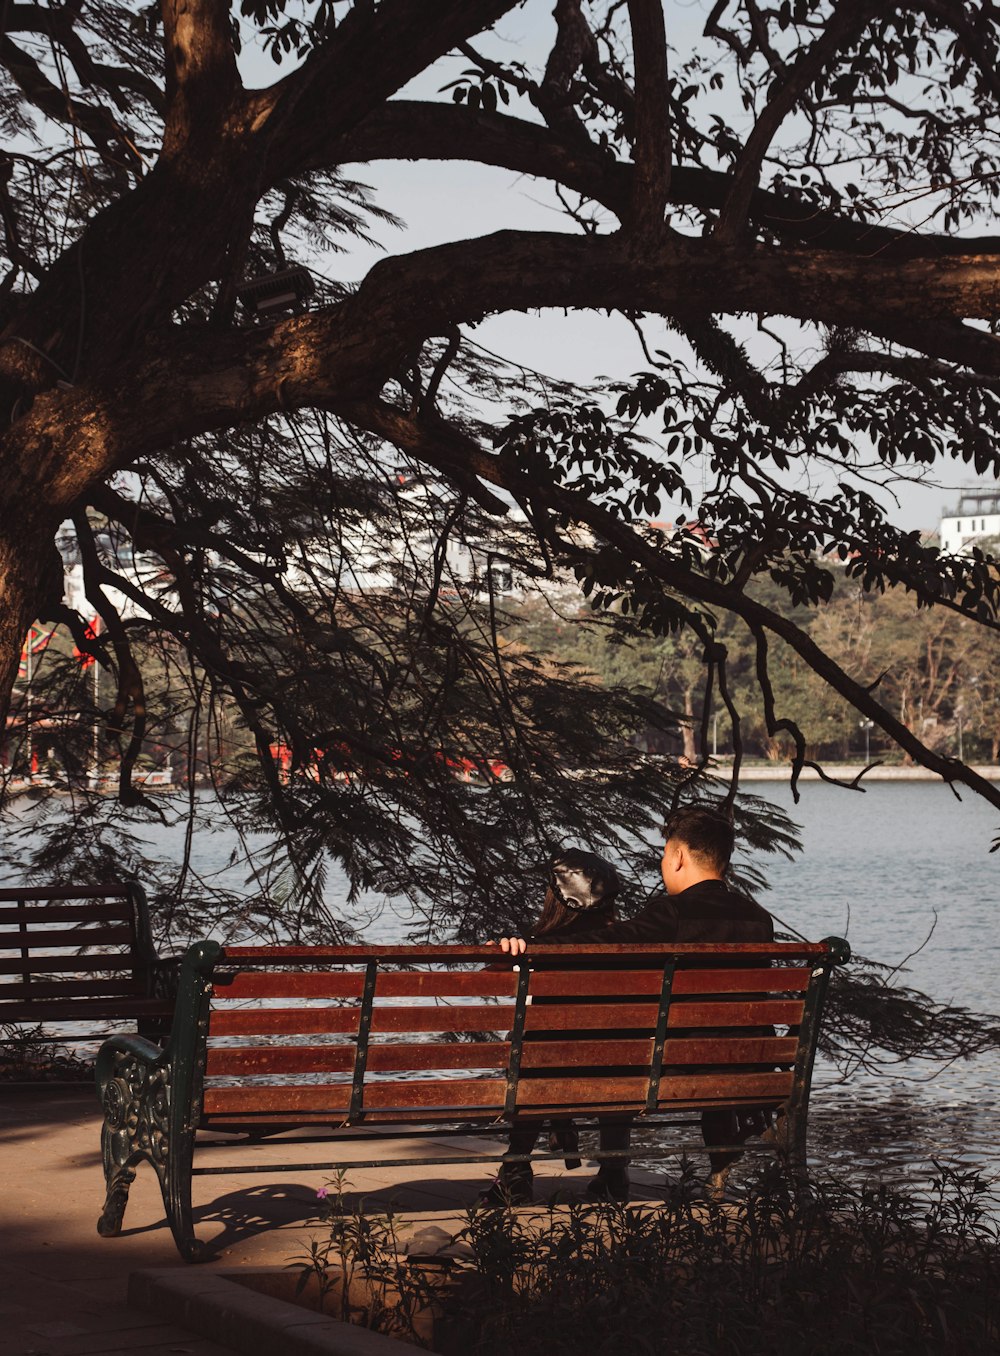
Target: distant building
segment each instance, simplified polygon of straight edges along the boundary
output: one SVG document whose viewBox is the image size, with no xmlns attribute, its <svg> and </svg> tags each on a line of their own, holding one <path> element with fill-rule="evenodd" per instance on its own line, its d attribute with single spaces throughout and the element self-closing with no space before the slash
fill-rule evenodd
<svg viewBox="0 0 1000 1356">
<path fill-rule="evenodd" d="M 984 487 L 962 490 L 957 509 L 942 516 L 939 529 L 941 551 L 950 554 L 961 554 L 984 540 L 1000 537 L 1000 487 L 992 488 Z"/>
<path fill-rule="evenodd" d="M 522 510 L 514 506 L 492 531 L 485 525 L 473 536 L 449 525 L 453 502 L 450 490 L 443 488 L 436 478 L 399 467 L 386 472 L 394 490 L 395 510 L 377 518 L 362 511 L 346 513 L 334 523 L 318 516 L 313 530 L 306 529 L 300 541 L 287 545 L 285 580 L 292 589 L 303 593 L 318 589 L 363 593 L 424 591 L 434 579 L 444 596 L 459 590 L 498 597 L 521 594 L 525 585 L 513 562 L 523 551 L 521 543 L 531 527 Z"/>
<path fill-rule="evenodd" d="M 149 553 L 136 553 L 125 530 L 110 531 L 104 527 L 95 529 L 94 538 L 99 559 L 125 582 L 162 600 L 165 590 L 172 588 L 172 580 L 161 559 Z M 87 596 L 81 555 L 75 532 L 70 523 L 65 523 L 57 539 L 57 547 L 62 557 L 64 573 L 63 602 L 88 622 L 95 614 L 95 605 Z M 102 582 L 101 589 L 123 620 L 146 615 L 147 611 L 134 597 Z"/>
</svg>

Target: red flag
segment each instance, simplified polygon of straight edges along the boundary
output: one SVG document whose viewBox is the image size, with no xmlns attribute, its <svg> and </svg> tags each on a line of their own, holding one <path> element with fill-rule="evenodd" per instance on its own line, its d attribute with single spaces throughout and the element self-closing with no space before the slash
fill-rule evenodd
<svg viewBox="0 0 1000 1356">
<path fill-rule="evenodd" d="M 95 640 L 100 635 L 100 616 L 96 616 L 85 626 L 84 635 L 89 640 Z M 79 662 L 82 668 L 86 669 L 94 663 L 95 659 L 93 655 L 74 646 L 73 652 L 74 656 Z"/>
<path fill-rule="evenodd" d="M 28 635 L 21 653 L 18 674 L 19 678 L 27 678 L 29 665 L 29 658 L 43 651 L 54 635 L 55 628 L 46 633 L 40 628 L 33 625 L 29 628 Z"/>
</svg>

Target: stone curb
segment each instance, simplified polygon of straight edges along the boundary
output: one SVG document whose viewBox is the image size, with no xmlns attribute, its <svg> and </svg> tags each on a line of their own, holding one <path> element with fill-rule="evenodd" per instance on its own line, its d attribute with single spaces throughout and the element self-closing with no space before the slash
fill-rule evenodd
<svg viewBox="0 0 1000 1356">
<path fill-rule="evenodd" d="M 204 1336 L 246 1356 L 401 1356 L 400 1341 L 256 1292 L 217 1271 L 207 1272 L 199 1268 L 144 1269 L 130 1274 L 128 1285 L 128 1303 Z"/>
</svg>

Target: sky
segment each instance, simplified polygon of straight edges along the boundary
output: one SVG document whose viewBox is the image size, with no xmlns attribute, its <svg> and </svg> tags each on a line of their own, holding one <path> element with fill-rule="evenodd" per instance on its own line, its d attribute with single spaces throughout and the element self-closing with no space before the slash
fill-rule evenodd
<svg viewBox="0 0 1000 1356">
<path fill-rule="evenodd" d="M 384 253 L 402 253 L 446 242 L 488 234 L 502 229 L 577 230 L 561 210 L 548 183 L 470 162 L 384 162 L 348 168 L 351 175 L 375 188 L 378 201 L 404 220 L 403 230 L 378 226 L 381 249 L 354 241 L 346 253 L 309 263 L 343 281 L 358 282 Z M 547 311 L 530 314 L 509 313 L 490 317 L 467 331 L 477 344 L 555 377 L 587 384 L 599 377 L 625 378 L 648 367 L 634 330 L 622 316 Z M 473 43 L 480 51 L 509 61 L 522 60 L 529 66 L 543 63 L 554 28 L 550 0 L 532 0 L 506 17 L 495 33 Z M 962 466 L 947 465 L 931 484 L 898 484 L 892 517 L 903 529 L 935 529 L 941 513 L 954 506 L 961 488 L 977 484 L 975 475 Z M 668 40 L 683 53 L 698 39 L 711 6 L 708 0 L 670 0 L 667 6 Z M 440 88 L 460 75 L 469 62 L 460 55 L 439 63 L 401 92 L 402 97 L 430 99 L 451 97 Z M 271 59 L 246 48 L 243 63 L 247 83 L 267 85 L 276 77 Z M 739 131 L 749 117 L 731 97 L 721 113 Z M 651 323 L 646 330 L 652 347 L 677 343 Z M 797 486 L 815 494 L 832 488 L 832 481 L 820 477 Z M 672 517 L 681 505 L 665 503 L 661 516 Z M 523 100 L 513 110 L 520 116 L 534 116 Z"/>
</svg>

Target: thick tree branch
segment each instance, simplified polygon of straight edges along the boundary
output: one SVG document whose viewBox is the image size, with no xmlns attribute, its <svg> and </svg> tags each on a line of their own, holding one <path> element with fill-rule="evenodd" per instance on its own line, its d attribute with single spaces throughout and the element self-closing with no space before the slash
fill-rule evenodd
<svg viewBox="0 0 1000 1356">
<path fill-rule="evenodd" d="M 461 43 L 495 24 L 519 0 L 385 0 L 376 7 L 358 6 L 301 68 L 271 88 L 254 93 L 250 102 L 251 124 L 268 133 L 268 178 L 270 182 L 300 173 L 303 167 L 314 163 L 332 139 L 349 131 L 422 70 Z"/>
<path fill-rule="evenodd" d="M 670 190 L 671 160 L 670 114 L 667 78 L 667 53 L 662 0 L 629 0 L 628 8 L 632 31 L 635 73 L 635 103 L 633 156 L 635 167 L 632 189 L 632 221 L 640 237 L 655 236 L 662 230 L 664 213 Z"/>
<path fill-rule="evenodd" d="M 162 9 L 164 35 L 166 90 L 166 116 L 162 152 L 165 159 L 175 159 L 187 151 L 196 156 L 211 146 L 216 157 L 223 148 L 219 144 L 220 136 L 227 141 L 226 126 L 236 99 L 242 92 L 230 26 L 230 6 L 227 0 L 163 0 Z"/>
<path fill-rule="evenodd" d="M 549 55 L 543 76 L 534 99 L 547 124 L 568 143 L 584 151 L 593 144 L 585 124 L 574 106 L 572 87 L 577 72 L 596 46 L 592 32 L 582 12 L 581 0 L 557 0 L 553 12 L 557 27 L 557 36 Z"/>
<path fill-rule="evenodd" d="M 147 349 L 120 363 L 94 390 L 49 391 L 6 434 L 10 471 L 0 496 L 34 495 L 37 484 L 47 482 L 51 513 L 59 515 L 98 477 L 146 452 L 191 435 L 285 409 L 365 398 L 377 391 L 424 339 L 493 312 L 567 306 L 682 315 L 770 311 L 779 297 L 783 314 L 885 335 L 993 378 L 1000 374 L 1000 337 L 956 323 L 957 316 L 1000 313 L 1000 272 L 981 258 L 895 263 L 809 252 L 721 249 L 711 241 L 672 240 L 637 257 L 619 237 L 502 232 L 481 239 L 445 245 L 376 264 L 356 295 L 327 310 L 289 319 L 269 330 L 224 333 L 180 326 L 154 334 Z M 907 332 L 913 297 L 919 295 L 926 321 L 919 335 Z"/>
<path fill-rule="evenodd" d="M 632 166 L 588 145 L 569 143 L 549 128 L 508 115 L 446 104 L 394 99 L 365 117 L 349 134 L 316 144 L 315 157 L 301 168 L 316 169 L 341 164 L 382 160 L 469 160 L 556 181 L 571 190 L 601 203 L 622 220 L 627 217 L 634 173 Z M 1000 254 L 1000 236 L 943 236 L 864 223 L 758 188 L 753 191 L 749 211 L 754 224 L 780 239 L 799 242 L 824 250 L 864 255 L 894 262 L 910 259 Z M 719 211 L 725 202 L 732 180 L 722 172 L 675 164 L 671 176 L 670 203 L 706 212 Z"/>
<path fill-rule="evenodd" d="M 734 168 L 730 190 L 714 231 L 719 241 L 733 241 L 744 229 L 753 193 L 759 182 L 762 164 L 769 148 L 782 123 L 805 93 L 846 44 L 858 36 L 870 19 L 876 7 L 871 0 L 837 0 L 833 13 L 822 35 L 800 54 L 793 64 L 776 77 L 768 100 L 743 148 Z"/>
</svg>

